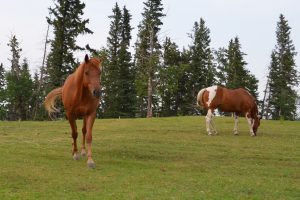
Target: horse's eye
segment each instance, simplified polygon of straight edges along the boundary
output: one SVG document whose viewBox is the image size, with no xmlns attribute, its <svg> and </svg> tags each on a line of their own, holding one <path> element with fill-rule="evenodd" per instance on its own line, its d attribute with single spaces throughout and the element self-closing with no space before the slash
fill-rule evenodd
<svg viewBox="0 0 300 200">
<path fill-rule="evenodd" d="M 85 75 L 89 75 L 89 72 L 87 71 L 85 71 Z"/>
</svg>

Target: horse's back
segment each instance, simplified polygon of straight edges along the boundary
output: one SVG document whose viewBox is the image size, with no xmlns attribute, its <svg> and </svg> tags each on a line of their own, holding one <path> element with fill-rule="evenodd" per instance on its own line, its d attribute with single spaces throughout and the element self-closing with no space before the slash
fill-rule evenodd
<svg viewBox="0 0 300 200">
<path fill-rule="evenodd" d="M 252 109 L 255 103 L 255 101 L 252 95 L 246 90 L 242 88 L 234 89 L 229 89 L 222 87 L 222 99 L 219 101 L 223 102 L 219 104 L 221 105 L 219 106 L 222 111 L 229 112 L 247 112 Z"/>
</svg>

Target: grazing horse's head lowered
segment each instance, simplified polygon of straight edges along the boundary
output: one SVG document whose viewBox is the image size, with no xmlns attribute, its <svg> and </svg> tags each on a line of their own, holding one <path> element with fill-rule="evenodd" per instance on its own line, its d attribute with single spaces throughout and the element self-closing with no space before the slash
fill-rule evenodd
<svg viewBox="0 0 300 200">
<path fill-rule="evenodd" d="M 88 158 L 87 163 L 88 167 L 92 168 L 96 167 L 92 158 L 92 129 L 96 116 L 96 110 L 99 104 L 100 99 L 100 79 L 101 71 L 100 67 L 102 62 L 102 60 L 98 58 L 90 58 L 86 55 L 83 63 L 79 65 L 79 66 L 73 74 L 69 75 L 62 87 L 57 88 L 53 90 L 47 95 L 44 103 L 45 107 L 49 114 L 58 111 L 55 107 L 55 99 L 61 98 L 63 103 L 67 119 L 68 119 L 71 127 L 73 140 L 72 149 L 73 159 L 78 160 L 80 157 L 77 146 L 77 136 L 78 136 L 76 123 L 76 119 L 83 116 L 83 129 L 82 127 L 83 139 L 81 153 L 82 157 L 86 155 L 85 140 L 87 143 L 87 156 Z"/>
<path fill-rule="evenodd" d="M 238 116 L 240 113 L 244 113 L 247 119 L 249 126 L 251 136 L 256 136 L 258 127 L 259 127 L 261 118 L 258 114 L 258 110 L 255 98 L 246 90 L 241 88 L 233 90 L 218 86 L 212 86 L 207 88 L 200 90 L 197 96 L 197 104 L 202 107 L 206 108 L 208 110 L 206 118 L 206 128 L 209 135 L 211 135 L 216 132 L 212 119 L 213 113 L 216 108 L 218 108 L 222 111 L 227 112 L 233 112 L 235 115 L 235 119 L 234 134 L 237 135 L 238 133 L 237 127 L 238 121 Z"/>
</svg>

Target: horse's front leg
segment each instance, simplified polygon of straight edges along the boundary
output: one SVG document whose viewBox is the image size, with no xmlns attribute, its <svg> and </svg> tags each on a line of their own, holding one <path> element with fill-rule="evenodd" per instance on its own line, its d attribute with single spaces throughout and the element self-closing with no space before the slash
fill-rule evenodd
<svg viewBox="0 0 300 200">
<path fill-rule="evenodd" d="M 255 136 L 253 129 L 253 127 L 254 119 L 252 119 L 250 114 L 248 113 L 246 113 L 246 119 L 247 119 L 250 131 L 250 135 L 253 136 Z"/>
<path fill-rule="evenodd" d="M 86 134 L 87 150 L 88 150 L 87 155 L 88 159 L 87 162 L 87 166 L 90 168 L 94 168 L 95 166 L 95 164 L 92 158 L 92 130 L 93 126 L 96 116 L 96 112 L 95 112 L 86 117 L 86 130 L 87 130 Z"/>
<path fill-rule="evenodd" d="M 233 129 L 234 135 L 238 135 L 238 113 L 234 113 L 234 121 L 235 119 L 234 124 L 234 131 Z"/>
<path fill-rule="evenodd" d="M 77 142 L 77 137 L 78 135 L 77 130 L 76 121 L 74 117 L 70 117 L 70 116 L 68 117 L 72 132 L 73 143 L 72 144 L 72 152 L 73 158 L 74 160 L 78 160 L 80 158 L 78 153 Z"/>
<path fill-rule="evenodd" d="M 85 148 L 86 134 L 87 131 L 86 126 L 86 117 L 84 117 L 83 120 L 82 136 L 82 142 L 81 155 L 84 156 L 86 155 L 86 146 Z"/>
</svg>

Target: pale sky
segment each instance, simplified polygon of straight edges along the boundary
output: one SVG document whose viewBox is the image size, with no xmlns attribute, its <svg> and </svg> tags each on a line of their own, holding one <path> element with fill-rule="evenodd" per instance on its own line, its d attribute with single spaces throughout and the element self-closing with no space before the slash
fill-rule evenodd
<svg viewBox="0 0 300 200">
<path fill-rule="evenodd" d="M 161 42 L 167 36 L 177 43 L 181 51 L 183 46 L 187 47 L 192 43 L 187 33 L 191 33 L 195 21 L 199 21 L 201 16 L 205 21 L 207 26 L 211 32 L 211 48 L 228 47 L 229 40 L 237 36 L 239 37 L 243 52 L 246 53 L 245 59 L 248 64 L 247 67 L 259 80 L 259 91 L 261 96 L 266 82 L 267 68 L 270 62 L 270 55 L 275 46 L 276 42 L 275 29 L 281 13 L 285 16 L 291 28 L 291 37 L 298 53 L 295 61 L 300 71 L 300 0 L 187 0 L 183 1 L 177 0 L 162 0 L 165 10 L 164 11 L 166 15 L 163 20 L 163 24 L 160 36 Z M 15 34 L 20 43 L 20 46 L 23 50 L 21 55 L 23 60 L 24 56 L 29 60 L 30 68 L 32 72 L 36 71 L 41 64 L 42 60 L 45 37 L 47 27 L 46 18 L 49 12 L 48 8 L 53 5 L 53 0 L 28 0 L 24 1 L 10 0 L 0 0 L 0 63 L 3 63 L 7 70 L 9 67 L 9 62 L 10 52 L 7 44 L 11 35 Z M 109 29 L 110 19 L 107 17 L 112 14 L 112 9 L 117 1 L 107 0 L 88 0 L 84 1 L 86 5 L 84 19 L 89 18 L 90 22 L 88 26 L 94 33 L 93 35 L 83 35 L 78 38 L 78 44 L 84 46 L 88 43 L 93 48 L 98 49 L 106 44 Z M 132 15 L 132 19 L 131 24 L 134 29 L 132 33 L 133 40 L 131 42 L 132 46 L 136 39 L 137 26 L 141 20 L 141 14 L 143 11 L 143 1 L 133 0 L 118 0 L 119 7 L 123 7 L 125 5 Z M 83 60 L 83 55 L 87 52 L 77 52 L 78 60 Z"/>
</svg>

